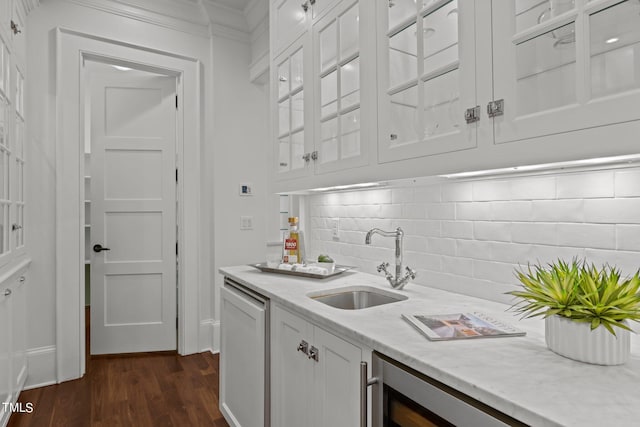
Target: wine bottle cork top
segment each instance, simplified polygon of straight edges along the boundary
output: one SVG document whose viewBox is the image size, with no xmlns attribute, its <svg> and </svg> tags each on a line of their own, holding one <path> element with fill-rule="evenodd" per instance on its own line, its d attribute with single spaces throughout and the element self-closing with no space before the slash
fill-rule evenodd
<svg viewBox="0 0 640 427">
<path fill-rule="evenodd" d="M 289 217 L 288 220 L 289 223 L 292 224 L 297 224 L 299 221 L 298 217 Z"/>
</svg>

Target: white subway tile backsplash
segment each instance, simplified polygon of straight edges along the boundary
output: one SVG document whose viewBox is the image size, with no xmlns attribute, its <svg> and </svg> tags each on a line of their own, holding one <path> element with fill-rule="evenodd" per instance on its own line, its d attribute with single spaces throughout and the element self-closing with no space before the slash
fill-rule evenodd
<svg viewBox="0 0 640 427">
<path fill-rule="evenodd" d="M 577 223 L 584 222 L 584 199 L 566 199 L 564 200 L 540 200 L 532 201 L 532 212 L 531 221 L 540 222 L 563 222 L 567 223 L 572 222 Z"/>
<path fill-rule="evenodd" d="M 450 255 L 456 255 L 456 240 L 448 238 L 428 237 L 427 240 L 427 252 L 435 254 Z"/>
<path fill-rule="evenodd" d="M 472 196 L 474 201 L 486 201 L 509 200 L 511 199 L 510 185 L 508 181 L 486 180 L 488 181 L 477 181 L 472 183 Z"/>
<path fill-rule="evenodd" d="M 419 270 L 427 270 L 440 271 L 442 267 L 441 266 L 441 257 L 437 255 L 430 254 L 418 252 L 411 252 L 409 251 L 405 253 L 404 265 Z M 392 262 L 392 260 L 388 262 Z"/>
<path fill-rule="evenodd" d="M 640 252 L 640 225 L 616 225 L 616 249 L 627 251 L 636 251 Z"/>
<path fill-rule="evenodd" d="M 640 198 L 619 198 L 615 199 L 588 199 L 584 201 L 585 206 L 584 211 L 584 218 L 586 222 L 617 224 L 640 224 Z"/>
<path fill-rule="evenodd" d="M 455 219 L 460 220 L 469 220 L 473 221 L 484 220 L 492 220 L 492 203 L 488 202 L 463 202 L 461 203 L 456 203 L 456 215 Z"/>
<path fill-rule="evenodd" d="M 456 207 L 454 203 L 441 203 L 437 204 L 433 203 L 426 204 L 426 218 L 433 220 L 451 220 L 455 219 L 455 211 Z"/>
<path fill-rule="evenodd" d="M 517 266 L 513 264 L 492 261 L 474 260 L 473 265 L 473 276 L 478 279 L 502 283 L 506 283 L 513 282 L 515 279 L 514 271 Z"/>
<path fill-rule="evenodd" d="M 464 258 L 452 256 L 442 256 L 441 261 L 442 271 L 447 272 L 452 272 L 458 275 L 470 277 L 474 276 L 473 275 L 473 266 L 474 260 L 469 258 Z"/>
<path fill-rule="evenodd" d="M 624 277 L 630 276 L 636 273 L 640 268 L 640 255 L 638 252 L 618 251 L 610 250 L 586 249 L 586 258 L 589 263 L 593 263 L 597 266 L 607 265 L 618 268 Z"/>
<path fill-rule="evenodd" d="M 424 204 L 420 203 L 412 203 L 408 204 L 402 204 L 402 217 L 409 219 L 426 219 L 426 208 Z"/>
<path fill-rule="evenodd" d="M 510 181 L 510 200 L 535 200 L 556 199 L 556 178 L 554 177 L 542 176 L 544 177 L 526 177 L 516 178 Z"/>
<path fill-rule="evenodd" d="M 494 222 L 478 221 L 474 223 L 473 237 L 478 240 L 499 241 L 508 242 L 512 240 L 511 226 L 511 222 Z"/>
<path fill-rule="evenodd" d="M 472 239 L 474 235 L 473 221 L 441 221 L 441 233 L 443 237 L 453 238 L 460 239 Z"/>
<path fill-rule="evenodd" d="M 396 204 L 406 203 L 410 203 L 414 201 L 413 196 L 414 192 L 414 188 L 393 188 L 392 191 L 392 199 L 391 203 Z"/>
<path fill-rule="evenodd" d="M 468 240 L 456 240 L 456 255 L 462 257 L 477 259 L 491 260 L 491 245 L 489 242 L 485 242 Z"/>
<path fill-rule="evenodd" d="M 616 242 L 615 225 L 591 224 L 575 224 L 567 223 L 565 224 L 558 224 L 557 229 L 558 237 L 557 244 L 561 246 L 578 247 L 582 248 L 586 247 L 608 249 L 615 249 Z"/>
<path fill-rule="evenodd" d="M 422 236 L 405 236 L 403 240 L 404 240 L 404 250 L 409 251 L 420 252 L 424 253 L 427 249 L 427 238 Z"/>
<path fill-rule="evenodd" d="M 441 185 L 428 185 L 430 186 L 418 187 L 414 188 L 414 202 L 428 203 L 433 202 L 441 202 Z"/>
<path fill-rule="evenodd" d="M 449 183 L 442 186 L 442 202 L 450 202 L 473 201 L 472 182 L 462 182 L 460 183 Z"/>
<path fill-rule="evenodd" d="M 584 259 L 586 253 L 584 248 L 567 247 L 540 245 L 533 245 L 531 259 L 527 260 L 528 263 L 535 264 L 535 263 L 542 264 L 547 264 L 561 259 L 565 261 L 569 261 L 573 259 Z"/>
<path fill-rule="evenodd" d="M 531 223 L 517 222 L 512 224 L 512 241 L 518 243 L 527 243 L 549 245 L 557 245 L 557 224 L 553 223 Z"/>
<path fill-rule="evenodd" d="M 596 171 L 598 172 L 578 173 L 573 173 L 557 176 L 557 197 L 561 199 L 570 198 L 605 198 L 614 196 L 614 171 Z"/>
<path fill-rule="evenodd" d="M 491 219 L 497 221 L 531 221 L 533 209 L 531 201 L 501 201 L 499 202 L 495 202 L 491 204 Z"/>
<path fill-rule="evenodd" d="M 423 235 L 429 237 L 442 237 L 441 230 L 441 221 L 435 220 L 423 220 L 421 221 L 415 221 L 415 228 L 416 234 Z"/>
<path fill-rule="evenodd" d="M 381 205 L 379 214 L 381 218 L 402 218 L 402 205 L 398 204 L 389 204 L 387 205 Z"/>
<path fill-rule="evenodd" d="M 309 254 L 331 253 L 339 263 L 356 266 L 362 271 L 377 274 L 375 267 L 383 261 L 394 263 L 394 240 L 375 235 L 370 246 L 364 245 L 364 236 L 370 228 L 392 230 L 399 226 L 405 230 L 404 250 L 405 263 L 418 271 L 419 276 L 411 285 L 425 285 L 504 302 L 511 298 L 502 294 L 518 284 L 513 272 L 516 267 L 526 268 L 528 263 L 548 263 L 560 259 L 584 258 L 597 264 L 606 262 L 619 266 L 628 275 L 640 267 L 640 167 L 631 169 L 570 173 L 524 177 L 503 177 L 478 181 L 452 181 L 419 186 L 412 184 L 397 188 L 314 195 L 307 198 L 309 217 L 307 236 Z M 334 242 L 330 224 L 333 218 L 340 219 L 340 239 Z"/>
<path fill-rule="evenodd" d="M 514 264 L 525 264 L 534 259 L 534 246 L 530 244 L 522 244 L 510 243 L 492 242 L 491 245 L 492 260 L 502 262 L 506 262 Z"/>
<path fill-rule="evenodd" d="M 616 172 L 614 176 L 615 184 L 615 197 L 640 197 L 640 170 L 636 168 L 636 169 L 621 171 Z"/>
</svg>

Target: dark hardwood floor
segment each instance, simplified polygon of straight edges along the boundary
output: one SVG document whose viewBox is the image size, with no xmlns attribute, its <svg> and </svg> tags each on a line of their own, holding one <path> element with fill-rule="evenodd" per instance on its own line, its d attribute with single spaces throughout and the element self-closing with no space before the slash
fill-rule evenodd
<svg viewBox="0 0 640 427">
<path fill-rule="evenodd" d="M 201 426 L 228 427 L 218 408 L 218 376 L 219 357 L 207 352 L 183 357 L 174 352 L 161 352 L 111 356 L 95 356 L 87 358 L 87 373 L 80 379 L 22 392 L 19 400 L 24 406 L 31 401 L 35 410 L 31 413 L 13 413 L 7 427 L 82 426 L 110 427 L 115 426 L 155 427 L 160 426 Z"/>
</svg>

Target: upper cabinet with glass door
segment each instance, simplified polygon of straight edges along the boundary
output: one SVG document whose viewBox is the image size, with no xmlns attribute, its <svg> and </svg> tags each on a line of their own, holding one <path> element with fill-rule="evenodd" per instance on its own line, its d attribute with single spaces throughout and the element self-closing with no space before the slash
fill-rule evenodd
<svg viewBox="0 0 640 427">
<path fill-rule="evenodd" d="M 366 45 L 364 26 L 369 20 L 372 25 L 373 20 L 361 6 L 362 1 L 344 0 L 313 26 L 314 56 L 314 79 L 316 96 L 314 98 L 314 131 L 315 149 L 312 154 L 316 173 L 321 173 L 365 165 L 368 161 L 368 144 L 362 141 L 369 141 L 375 136 L 371 131 L 375 124 L 371 119 L 367 128 L 361 125 L 362 119 L 376 102 L 374 91 L 361 91 L 362 83 L 368 81 L 362 64 L 373 63 L 373 44 L 370 50 Z M 368 43 L 372 43 L 373 37 L 369 37 Z M 374 76 L 370 69 L 368 77 Z"/>
<path fill-rule="evenodd" d="M 636 0 L 507 0 L 493 0 L 493 64 L 494 100 L 503 100 L 504 114 L 494 119 L 495 143 L 501 143 L 640 119 L 640 10 L 640 2 Z"/>
<path fill-rule="evenodd" d="M 378 14 L 378 51 L 378 85 L 379 161 L 384 162 L 449 152 L 476 147 L 477 137 L 477 120 L 475 76 L 475 2 L 462 0 L 386 0 L 380 3 Z"/>
<path fill-rule="evenodd" d="M 276 170 L 278 178 L 292 178 L 299 177 L 309 174 L 312 170 L 308 167 L 312 143 L 312 136 L 310 126 L 309 110 L 306 106 L 310 92 L 310 79 L 306 77 L 305 55 L 309 55 L 309 35 L 305 34 L 273 61 L 272 65 L 274 69 L 272 86 L 276 105 L 274 113 L 274 121 Z"/>
</svg>

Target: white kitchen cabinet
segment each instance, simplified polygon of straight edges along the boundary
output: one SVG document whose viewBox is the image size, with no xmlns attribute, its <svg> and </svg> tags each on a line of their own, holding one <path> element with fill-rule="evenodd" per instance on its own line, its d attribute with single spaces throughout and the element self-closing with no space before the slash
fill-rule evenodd
<svg viewBox="0 0 640 427">
<path fill-rule="evenodd" d="M 310 100 L 312 91 L 309 63 L 311 54 L 310 49 L 310 33 L 305 33 L 272 62 L 272 90 L 273 120 L 272 125 L 275 144 L 276 175 L 280 178 L 297 178 L 308 175 L 313 171 L 308 166 L 310 160 L 310 152 L 312 148 L 312 137 Z"/>
<path fill-rule="evenodd" d="M 363 359 L 363 349 L 277 306 L 273 308 L 271 320 L 272 342 L 272 370 L 271 379 L 272 401 L 272 424 L 280 427 L 317 426 L 340 426 L 351 427 L 359 424 L 360 418 L 359 407 L 360 397 L 359 380 L 360 364 Z"/>
<path fill-rule="evenodd" d="M 475 25 L 475 3 L 470 1 L 431 1 L 395 0 L 386 2 L 378 2 L 378 90 L 379 162 L 387 162 L 472 148 L 477 144 L 477 121 L 472 117 L 465 121 L 466 108 L 478 115 L 476 94 Z"/>
<path fill-rule="evenodd" d="M 313 82 L 315 86 L 313 101 L 314 120 L 313 125 L 315 143 L 312 157 L 315 173 L 319 174 L 363 166 L 369 163 L 369 141 L 374 137 L 375 121 L 371 106 L 375 105 L 375 72 L 362 66 L 373 62 L 375 49 L 372 26 L 374 21 L 370 6 L 365 2 L 355 0 L 344 0 L 313 24 Z"/>
<path fill-rule="evenodd" d="M 271 50 L 273 56 L 279 55 L 284 49 L 288 47 L 305 32 L 307 31 L 310 18 L 310 13 L 308 1 L 298 0 L 272 0 L 270 5 L 271 27 L 271 41 L 272 39 Z"/>
<path fill-rule="evenodd" d="M 339 2 L 336 7 L 330 7 L 337 2 L 317 0 L 313 3 L 312 16 L 305 31 L 272 60 L 272 110 L 275 151 L 275 174 L 277 180 L 292 180 L 362 166 L 370 163 L 369 150 L 371 138 L 375 138 L 375 72 L 361 68 L 361 63 L 371 63 L 375 62 L 374 8 L 362 6 L 360 1 L 352 0 Z M 277 50 L 280 28 L 276 27 L 272 32 Z M 271 5 L 277 23 L 279 2 Z"/>
<path fill-rule="evenodd" d="M 267 356 L 266 352 L 267 326 L 266 304 L 264 300 L 225 279 L 225 283 L 221 290 L 221 346 L 220 369 L 220 397 L 219 406 L 228 423 L 235 427 L 263 427 L 265 423 L 265 411 Z"/>
<path fill-rule="evenodd" d="M 11 414 L 10 405 L 16 403 L 27 377 L 26 338 L 26 323 L 27 319 L 26 304 L 27 269 L 29 263 L 22 262 L 18 268 L 6 275 L 0 284 L 0 329 L 0 426 L 6 425 Z"/>
<path fill-rule="evenodd" d="M 640 3 L 636 1 L 602 0 L 555 0 L 544 2 L 527 0 L 511 1 L 494 0 L 492 9 L 493 35 L 493 50 L 494 98 L 504 100 L 504 115 L 495 118 L 495 142 L 499 144 L 524 139 L 640 119 L 640 41 Z"/>
</svg>

